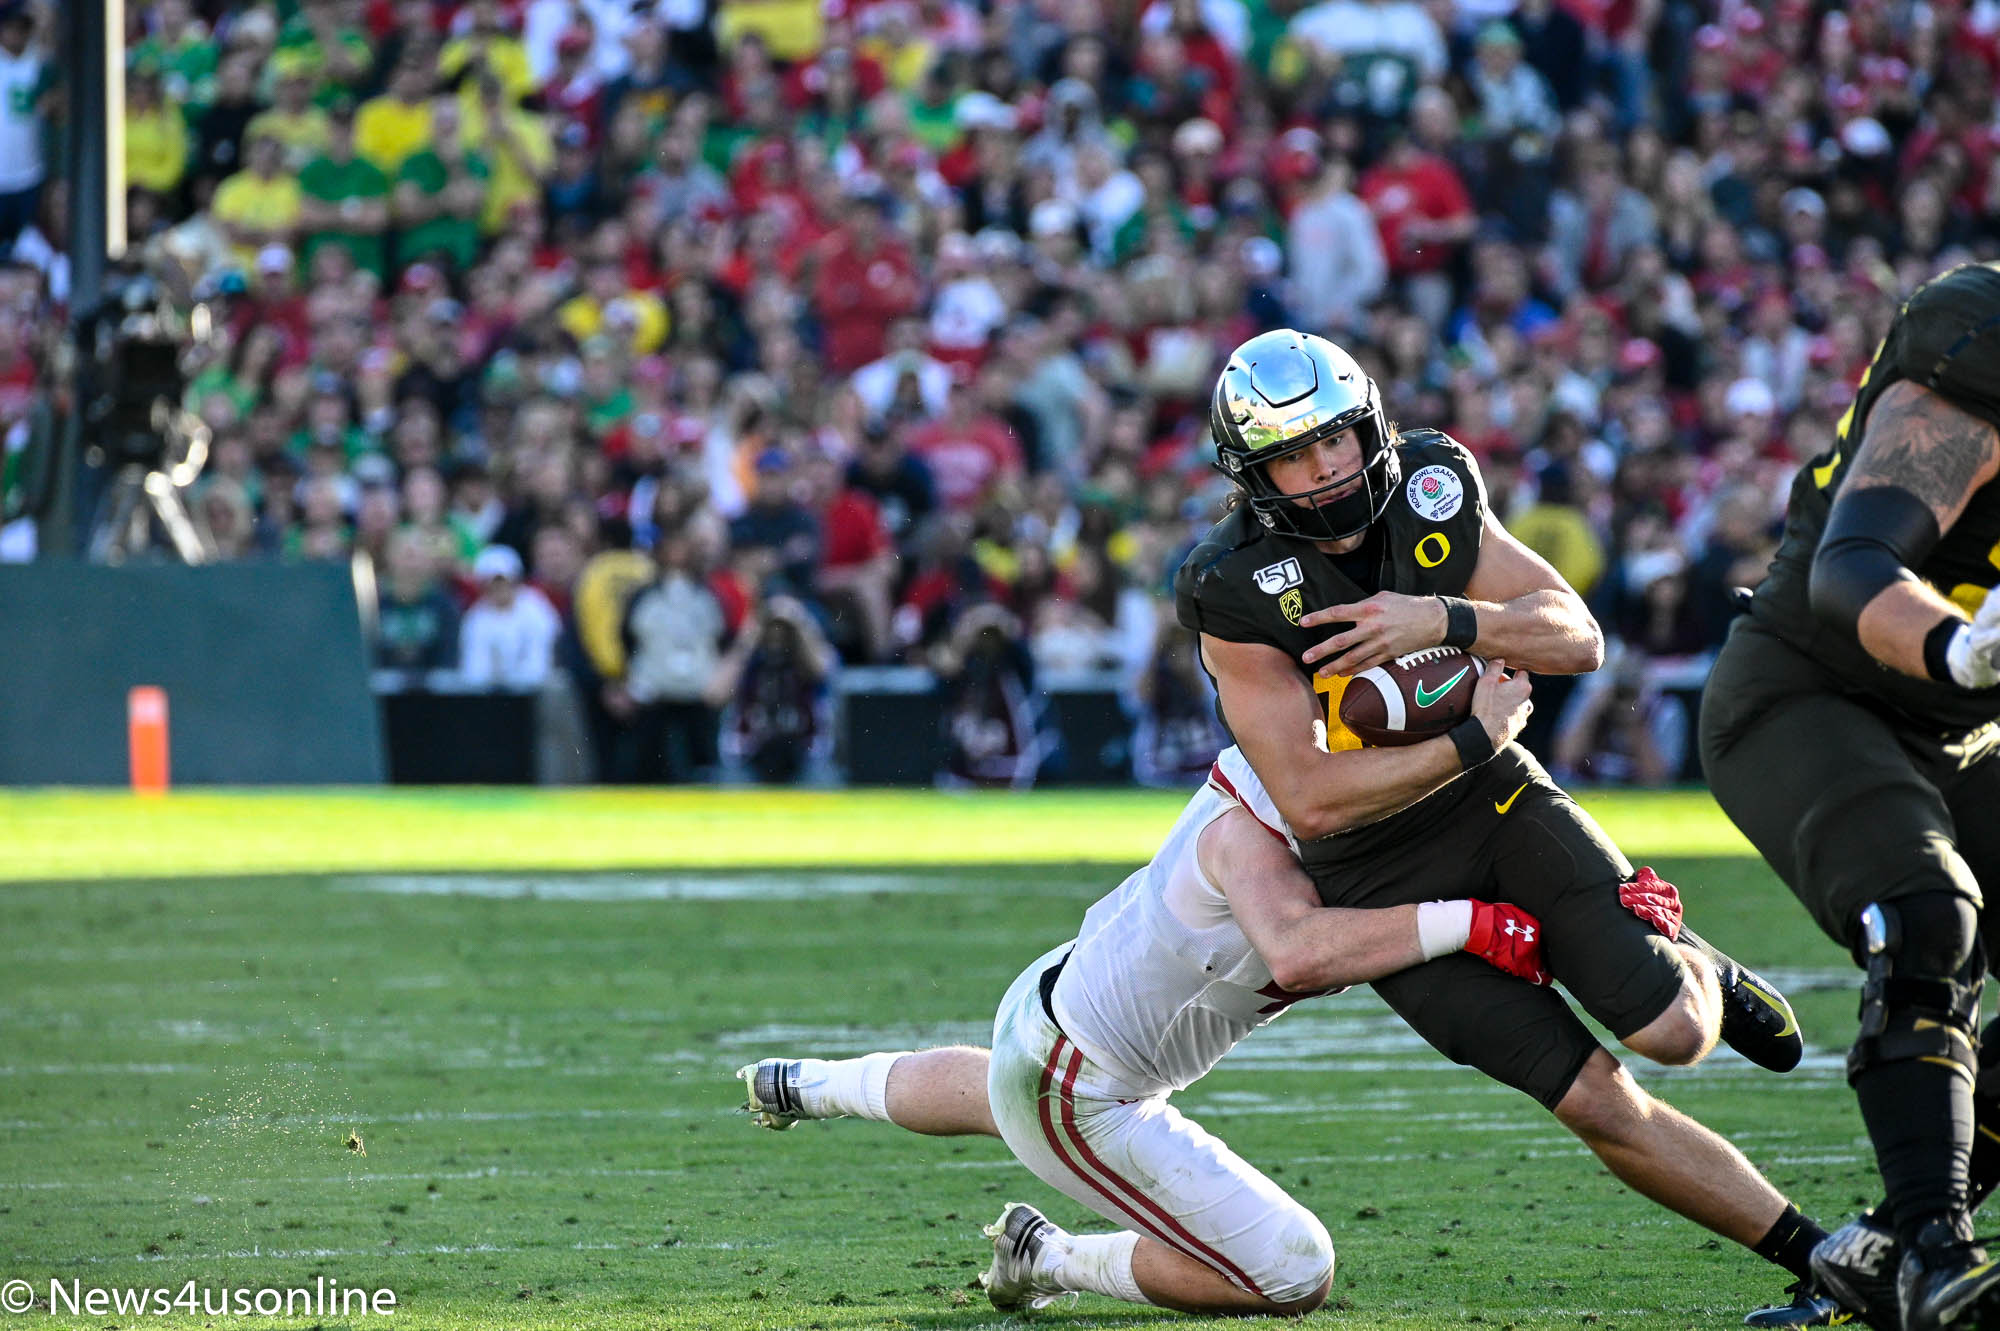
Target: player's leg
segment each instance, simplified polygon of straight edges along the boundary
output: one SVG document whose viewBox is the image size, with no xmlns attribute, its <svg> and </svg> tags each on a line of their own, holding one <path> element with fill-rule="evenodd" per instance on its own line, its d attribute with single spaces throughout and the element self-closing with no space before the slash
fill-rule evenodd
<svg viewBox="0 0 2000 1331">
<path fill-rule="evenodd" d="M 1615 1059 L 1601 1049 L 1593 1054 L 1552 1112 L 1596 1154 L 1615 1176 L 1639 1193 L 1746 1247 L 1756 1248 L 1786 1211 L 1788 1202 L 1732 1144 L 1641 1088 Z M 1796 1274 L 1804 1274 L 1802 1254 Z"/>
<path fill-rule="evenodd" d="M 1618 889 L 1635 875 L 1630 862 L 1604 832 L 1525 752 L 1509 752 L 1487 766 L 1509 765 L 1500 782 L 1510 787 L 1508 803 L 1475 804 L 1467 817 L 1486 824 L 1483 853 L 1495 896 L 1535 911 L 1544 926 L 1544 951 L 1551 969 L 1581 1007 L 1632 1051 L 1662 1064 L 1689 1064 L 1707 1055 L 1719 1038 L 1764 1067 L 1787 1072 L 1803 1056 L 1803 1043 L 1788 1005 L 1776 989 L 1684 928 L 1675 943 L 1621 905 Z"/>
<path fill-rule="evenodd" d="M 1901 1280 L 1904 1321 L 1918 1331 L 1952 1322 L 1982 1295 L 2000 1291 L 2000 1272 L 1970 1240 L 1970 1152 L 1974 1135 L 1975 1017 L 1984 961 L 1977 916 L 1978 882 L 1953 843 L 1958 831 L 1930 774 L 1918 765 L 1925 741 L 1903 735 L 1876 714 L 1817 686 L 1808 661 L 1750 626 L 1738 624 L 1711 681 L 1703 723 L 1704 760 L 1716 799 L 1822 925 L 1866 966 L 1862 1029 L 1849 1058 L 1849 1076 L 1877 1155 L 1903 1260 Z"/>
<path fill-rule="evenodd" d="M 1124 1228 L 1112 1234 L 1068 1234 L 1030 1207 L 1012 1203 L 988 1232 L 995 1241 L 995 1259 L 984 1281 L 997 1307 L 1038 1307 L 1068 1292 L 1085 1292 L 1208 1314 L 1299 1314 L 1320 1306 L 1330 1286 L 1334 1252 L 1323 1225 L 1309 1211 L 1159 1097 L 1131 1099 L 1064 1036 L 1044 1009 L 1034 968 L 1011 988 L 996 1021 L 988 1096 L 1000 1133 L 1018 1158 L 1047 1184 Z"/>
<path fill-rule="evenodd" d="M 924 1135 L 999 1135 L 986 1102 L 989 1050 L 969 1046 L 950 1046 L 918 1051 L 887 1051 L 841 1060 L 769 1058 L 739 1069 L 736 1075 L 746 1084 L 746 1107 L 756 1125 L 782 1131 L 800 1120 L 854 1117 L 887 1122 Z"/>
<path fill-rule="evenodd" d="M 1536 1098 L 1593 1150 L 1617 1176 L 1648 1197 L 1804 1278 L 1811 1249 L 1824 1232 L 1800 1214 L 1723 1138 L 1643 1091 L 1598 1044 L 1560 995 L 1506 975 L 1465 954 L 1453 954 L 1375 982 L 1376 991 L 1416 1031 L 1444 1055 Z"/>
</svg>

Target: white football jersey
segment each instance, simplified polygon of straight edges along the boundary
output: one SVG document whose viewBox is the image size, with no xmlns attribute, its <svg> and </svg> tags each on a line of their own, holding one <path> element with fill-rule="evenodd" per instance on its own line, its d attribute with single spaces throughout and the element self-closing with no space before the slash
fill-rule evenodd
<svg viewBox="0 0 2000 1331">
<path fill-rule="evenodd" d="M 1066 1036 L 1095 1063 L 1122 1079 L 1136 1097 L 1183 1089 L 1203 1076 L 1243 1037 L 1306 995 L 1282 990 L 1233 917 L 1224 893 L 1204 875 L 1196 854 L 1199 835 L 1210 822 L 1238 804 L 1297 850 L 1263 787 L 1234 746 L 1218 757 L 1207 783 L 1190 802 L 1151 861 L 1091 907 L 1052 993 L 1053 1014 Z"/>
</svg>

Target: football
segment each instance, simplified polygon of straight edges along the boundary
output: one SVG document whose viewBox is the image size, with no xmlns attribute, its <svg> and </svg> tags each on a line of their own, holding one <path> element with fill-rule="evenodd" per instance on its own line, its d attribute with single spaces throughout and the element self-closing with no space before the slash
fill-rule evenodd
<svg viewBox="0 0 2000 1331">
<path fill-rule="evenodd" d="M 1402 656 L 1351 677 L 1338 704 L 1340 721 L 1366 746 L 1397 746 L 1417 743 L 1444 733 L 1470 714 L 1473 690 L 1485 664 L 1482 659 L 1455 647 L 1436 647 Z"/>
</svg>

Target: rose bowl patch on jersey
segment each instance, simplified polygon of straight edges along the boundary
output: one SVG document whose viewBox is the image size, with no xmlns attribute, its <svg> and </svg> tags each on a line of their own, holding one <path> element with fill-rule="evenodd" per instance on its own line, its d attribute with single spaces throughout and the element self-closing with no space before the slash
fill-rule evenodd
<svg viewBox="0 0 2000 1331">
<path fill-rule="evenodd" d="M 1441 465 L 1431 465 L 1420 469 L 1411 476 L 1406 486 L 1406 496 L 1409 506 L 1420 516 L 1431 521 L 1444 521 L 1456 514 L 1463 503 L 1464 495 L 1463 481 L 1449 468 Z"/>
</svg>

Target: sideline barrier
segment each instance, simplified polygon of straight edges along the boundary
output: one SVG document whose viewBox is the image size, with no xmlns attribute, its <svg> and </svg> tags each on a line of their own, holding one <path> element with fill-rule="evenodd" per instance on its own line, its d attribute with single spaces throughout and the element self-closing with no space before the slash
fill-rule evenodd
<svg viewBox="0 0 2000 1331">
<path fill-rule="evenodd" d="M 171 701 L 171 743 L 167 763 L 175 785 L 373 783 L 385 777 L 375 699 L 370 694 L 354 584 L 346 565 L 227 564 L 196 568 L 175 565 L 111 567 L 51 561 L 0 568 L 0 785 L 127 785 L 132 776 L 127 696 L 134 687 L 158 686 Z"/>
</svg>

